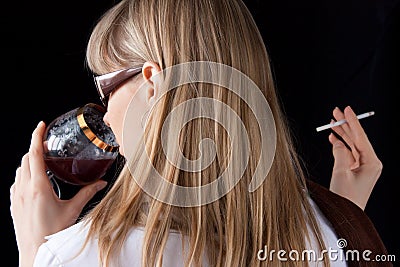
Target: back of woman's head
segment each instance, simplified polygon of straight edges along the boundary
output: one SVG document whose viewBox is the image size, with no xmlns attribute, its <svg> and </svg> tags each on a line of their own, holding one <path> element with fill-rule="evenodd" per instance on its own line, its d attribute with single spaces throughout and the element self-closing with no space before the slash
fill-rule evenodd
<svg viewBox="0 0 400 267">
<path fill-rule="evenodd" d="M 256 266 L 263 263 L 257 259 L 257 252 L 265 246 L 270 250 L 305 249 L 308 222 L 314 227 L 315 221 L 307 201 L 303 175 L 278 103 L 266 48 L 251 14 L 241 0 L 123 0 L 105 14 L 95 27 L 88 44 L 87 57 L 88 66 L 94 73 L 101 74 L 118 69 L 140 65 L 147 61 L 156 62 L 163 71 L 190 62 L 211 62 L 202 69 L 194 68 L 178 68 L 178 79 L 191 79 L 193 83 L 179 83 L 174 88 L 170 88 L 176 74 L 164 73 L 164 83 L 160 84 L 160 97 L 150 114 L 143 139 L 145 149 L 136 151 L 109 193 L 92 211 L 90 216 L 93 220 L 91 233 L 98 236 L 104 259 L 113 254 L 121 245 L 130 228 L 135 225 L 143 225 L 146 230 L 142 262 L 148 266 L 152 266 L 161 259 L 170 228 L 181 231 L 187 241 L 187 265 L 200 265 L 204 255 L 212 266 Z M 148 196 L 143 189 L 154 173 L 153 169 L 172 186 L 170 190 L 165 190 L 165 184 L 151 185 L 156 196 Z M 181 196 L 178 187 L 195 188 L 193 196 Z M 227 179 L 217 183 L 212 191 L 201 190 L 207 185 L 220 181 L 221 175 Z M 248 190 L 255 175 L 259 175 L 256 191 Z M 270 115 L 272 119 L 265 120 L 262 114 Z M 172 121 L 168 116 L 174 112 Z"/>
<path fill-rule="evenodd" d="M 263 76 L 269 72 L 266 51 L 260 35 L 249 12 L 241 1 L 231 1 L 227 0 L 215 1 L 185 1 L 177 0 L 173 1 L 161 0 L 137 1 L 122 1 L 107 12 L 93 33 L 88 49 L 88 59 L 89 67 L 97 73 L 105 73 L 120 67 L 143 63 L 147 61 L 157 62 L 162 69 L 179 63 L 196 60 L 218 62 L 240 68 L 249 66 L 249 60 L 253 60 L 252 65 L 264 71 Z"/>
</svg>

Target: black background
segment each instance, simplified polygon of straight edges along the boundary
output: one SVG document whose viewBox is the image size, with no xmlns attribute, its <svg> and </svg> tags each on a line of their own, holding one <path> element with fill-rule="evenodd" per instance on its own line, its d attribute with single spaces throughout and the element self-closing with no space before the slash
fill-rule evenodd
<svg viewBox="0 0 400 267">
<path fill-rule="evenodd" d="M 333 160 L 327 137 L 330 131 L 316 132 L 315 128 L 330 121 L 332 109 L 336 106 L 343 108 L 350 104 L 357 113 L 376 111 L 375 116 L 361 121 L 384 167 L 382 174 L 375 187 L 365 210 L 375 225 L 389 251 L 399 257 L 399 233 L 395 217 L 398 213 L 399 194 L 396 187 L 399 174 L 397 170 L 399 156 L 398 143 L 398 91 L 400 87 L 399 63 L 400 59 L 400 6 L 397 0 L 374 1 L 370 0 L 308 1 L 249 1 L 245 1 L 258 23 L 270 55 L 278 92 L 295 135 L 300 154 L 306 163 L 310 178 L 328 187 Z M 1 225 L 4 259 L 10 266 L 17 265 L 17 250 L 9 207 L 9 189 L 14 179 L 15 171 L 22 157 L 28 150 L 32 131 L 41 119 L 48 123 L 56 116 L 88 102 L 99 103 L 90 73 L 85 69 L 84 60 L 85 48 L 89 34 L 95 22 L 104 11 L 113 5 L 114 1 L 85 0 L 57 2 L 57 5 L 33 2 L 17 2 L 3 7 L 1 18 L 1 56 L 3 68 L 1 77 L 2 141 L 1 172 Z M 94 200 L 101 198 L 100 192 Z"/>
</svg>

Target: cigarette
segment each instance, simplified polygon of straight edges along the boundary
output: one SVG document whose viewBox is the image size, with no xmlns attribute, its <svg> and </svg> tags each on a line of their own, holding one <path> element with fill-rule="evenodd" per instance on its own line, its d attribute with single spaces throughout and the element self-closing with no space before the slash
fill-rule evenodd
<svg viewBox="0 0 400 267">
<path fill-rule="evenodd" d="M 347 122 L 347 120 L 343 119 L 338 121 L 337 121 L 333 123 L 327 124 L 316 128 L 317 133 L 318 132 L 324 130 L 341 125 Z M 371 116 L 375 114 L 375 112 L 373 111 L 369 111 L 371 112 L 368 112 L 357 115 L 357 118 L 360 119 L 366 118 Z"/>
</svg>

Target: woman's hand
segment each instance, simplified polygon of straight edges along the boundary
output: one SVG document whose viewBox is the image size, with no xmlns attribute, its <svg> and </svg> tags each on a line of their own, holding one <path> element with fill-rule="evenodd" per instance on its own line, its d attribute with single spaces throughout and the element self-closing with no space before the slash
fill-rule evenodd
<svg viewBox="0 0 400 267">
<path fill-rule="evenodd" d="M 99 181 L 95 183 L 84 187 L 70 200 L 61 200 L 57 196 L 46 173 L 45 165 L 43 157 L 43 145 L 42 140 L 45 129 L 45 124 L 41 121 L 33 132 L 29 152 L 24 155 L 21 162 L 21 166 L 17 168 L 14 182 L 10 189 L 11 214 L 13 221 L 17 244 L 19 252 L 19 267 L 32 266 L 39 246 L 46 241 L 45 236 L 55 233 L 68 227 L 74 224 L 84 207 L 95 194 L 106 186 L 106 181 Z"/>
<path fill-rule="evenodd" d="M 332 145 L 332 150 L 334 158 L 334 164 L 330 186 L 330 190 L 352 201 L 364 210 L 373 189 L 381 173 L 383 167 L 359 121 L 352 109 L 348 106 L 342 111 L 338 108 L 333 109 L 333 115 L 336 120 L 346 119 L 347 123 L 332 128 L 333 131 L 341 137 L 348 147 L 332 133 L 329 136 L 329 140 Z"/>
</svg>

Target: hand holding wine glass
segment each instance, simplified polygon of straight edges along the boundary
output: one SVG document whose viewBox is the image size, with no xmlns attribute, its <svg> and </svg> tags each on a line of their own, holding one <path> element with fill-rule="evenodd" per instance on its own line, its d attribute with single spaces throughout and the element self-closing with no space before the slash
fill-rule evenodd
<svg viewBox="0 0 400 267">
<path fill-rule="evenodd" d="M 10 209 L 13 220 L 17 243 L 19 250 L 19 266 L 32 266 L 38 247 L 45 241 L 44 237 L 57 232 L 74 224 L 83 208 L 96 193 L 105 187 L 107 183 L 101 180 L 85 186 L 72 198 L 68 200 L 61 200 L 54 191 L 50 181 L 46 173 L 46 166 L 43 155 L 43 138 L 46 127 L 44 123 L 40 122 L 32 135 L 31 144 L 29 150 L 23 157 L 21 161 L 21 166 L 17 168 L 15 180 L 10 189 L 10 200 L 11 204 Z"/>
</svg>

